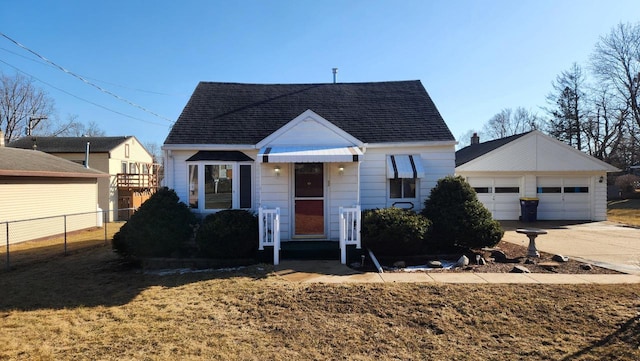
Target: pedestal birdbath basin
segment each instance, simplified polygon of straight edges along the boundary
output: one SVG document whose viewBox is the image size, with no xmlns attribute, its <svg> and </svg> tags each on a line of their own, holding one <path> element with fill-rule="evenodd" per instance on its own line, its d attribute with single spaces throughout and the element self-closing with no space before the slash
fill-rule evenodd
<svg viewBox="0 0 640 361">
<path fill-rule="evenodd" d="M 527 257 L 541 257 L 536 247 L 535 239 L 538 235 L 547 234 L 547 231 L 541 229 L 533 228 L 521 228 L 516 230 L 517 233 L 525 234 L 529 238 L 529 242 L 527 254 Z"/>
</svg>

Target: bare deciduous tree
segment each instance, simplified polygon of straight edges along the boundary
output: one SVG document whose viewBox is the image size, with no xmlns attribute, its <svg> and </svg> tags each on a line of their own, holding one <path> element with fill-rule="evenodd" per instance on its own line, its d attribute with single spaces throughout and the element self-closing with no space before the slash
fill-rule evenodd
<svg viewBox="0 0 640 361">
<path fill-rule="evenodd" d="M 49 117 L 53 113 L 54 107 L 54 101 L 42 90 L 36 87 L 31 80 L 19 74 L 13 76 L 8 76 L 0 72 L 0 127 L 4 131 L 6 139 L 10 141 L 18 138 L 23 135 L 22 130 L 28 127 L 32 130 L 37 128 L 39 124 Z"/>
<path fill-rule="evenodd" d="M 587 150 L 589 154 L 597 158 L 617 166 L 624 166 L 617 163 L 613 156 L 621 150 L 621 143 L 624 139 L 626 120 L 629 114 L 628 107 L 619 107 L 617 103 L 613 101 L 610 92 L 605 88 L 593 90 L 593 100 L 592 104 L 594 111 L 583 124 L 583 128 L 586 141 Z"/>
<path fill-rule="evenodd" d="M 595 74 L 601 82 L 616 90 L 616 94 L 620 102 L 628 105 L 631 116 L 637 125 L 640 127 L 640 24 L 624 24 L 620 23 L 607 35 L 602 37 L 597 44 L 591 58 L 591 64 Z"/>
<path fill-rule="evenodd" d="M 70 114 L 67 119 L 67 121 L 63 123 L 53 122 L 48 122 L 37 129 L 34 134 L 42 136 L 80 137 L 85 136 L 98 137 L 105 136 L 106 132 L 102 129 L 100 127 L 97 122 L 91 121 L 87 124 L 83 123 L 78 120 L 78 115 Z"/>
<path fill-rule="evenodd" d="M 490 139 L 497 139 L 534 130 L 539 128 L 540 119 L 536 114 L 529 111 L 522 107 L 517 107 L 515 111 L 510 108 L 506 108 L 495 115 L 483 126 L 483 133 Z"/>
</svg>

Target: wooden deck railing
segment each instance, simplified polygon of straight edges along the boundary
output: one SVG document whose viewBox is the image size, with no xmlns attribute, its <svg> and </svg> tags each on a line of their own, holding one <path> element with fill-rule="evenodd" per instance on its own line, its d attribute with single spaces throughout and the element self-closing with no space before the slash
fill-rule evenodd
<svg viewBox="0 0 640 361">
<path fill-rule="evenodd" d="M 158 185 L 157 178 L 157 174 L 132 174 L 119 173 L 117 176 L 117 185 L 118 189 L 156 189 Z"/>
</svg>

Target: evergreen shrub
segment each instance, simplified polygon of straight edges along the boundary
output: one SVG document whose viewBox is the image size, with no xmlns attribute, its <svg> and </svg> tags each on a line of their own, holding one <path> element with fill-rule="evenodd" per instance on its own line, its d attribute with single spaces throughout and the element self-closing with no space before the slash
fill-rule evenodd
<svg viewBox="0 0 640 361">
<path fill-rule="evenodd" d="M 499 243 L 504 233 L 499 223 L 493 219 L 491 214 L 478 199 L 476 193 L 470 185 L 460 176 L 448 176 L 439 180 L 436 186 L 432 190 L 429 198 L 425 200 L 422 214 L 433 222 L 428 244 L 429 247 L 441 250 L 449 250 L 457 247 L 466 248 L 473 248 L 492 247 Z"/>
<path fill-rule="evenodd" d="M 113 237 L 112 246 L 115 251 L 123 257 L 132 258 L 155 257 L 168 257 L 173 256 L 181 250 L 185 243 L 192 237 L 193 231 L 192 226 L 197 223 L 195 216 L 184 203 L 180 202 L 176 192 L 167 188 L 162 188 L 141 205 L 138 209 Z"/>
</svg>

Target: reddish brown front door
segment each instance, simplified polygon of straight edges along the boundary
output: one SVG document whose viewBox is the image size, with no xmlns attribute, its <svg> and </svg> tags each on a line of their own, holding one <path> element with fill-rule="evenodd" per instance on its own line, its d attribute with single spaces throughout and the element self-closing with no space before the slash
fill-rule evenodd
<svg viewBox="0 0 640 361">
<path fill-rule="evenodd" d="M 324 237 L 324 175 L 322 163 L 296 163 L 294 174 L 294 210 L 295 208 L 294 221 L 295 227 L 294 236 L 301 237 Z"/>
</svg>

